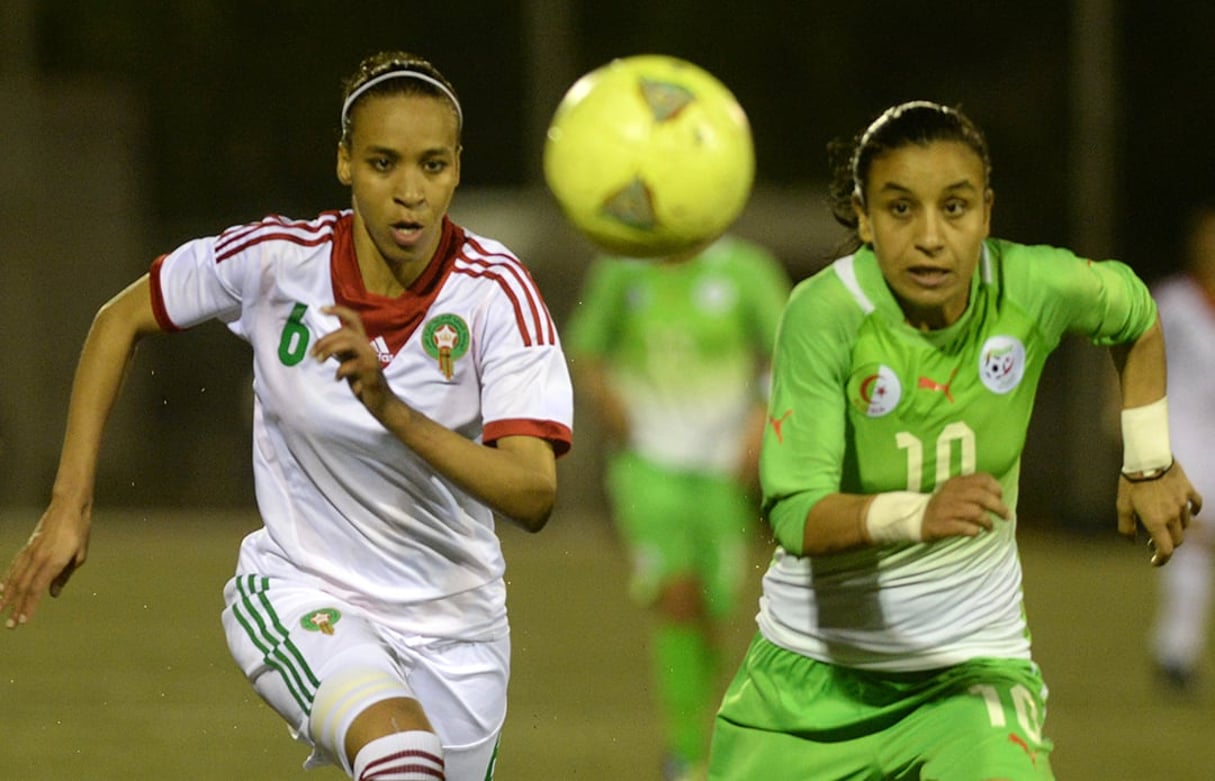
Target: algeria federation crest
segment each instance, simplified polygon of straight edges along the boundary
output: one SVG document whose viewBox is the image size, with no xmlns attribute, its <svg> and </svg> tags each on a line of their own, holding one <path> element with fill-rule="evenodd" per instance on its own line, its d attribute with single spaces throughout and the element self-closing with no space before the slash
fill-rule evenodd
<svg viewBox="0 0 1215 781">
<path fill-rule="evenodd" d="M 1019 385 L 1024 375 L 1026 363 L 1026 354 L 1024 344 L 1014 336 L 998 335 L 989 338 L 982 346 L 979 356 L 979 375 L 984 386 L 995 393 L 1003 395 L 1011 391 Z"/>
<path fill-rule="evenodd" d="M 900 380 L 893 370 L 884 363 L 863 367 L 853 375 L 849 383 L 849 397 L 856 408 L 867 416 L 872 418 L 884 416 L 896 408 L 901 399 L 902 389 Z"/>
<path fill-rule="evenodd" d="M 466 353 L 471 343 L 470 331 L 465 321 L 458 315 L 447 313 L 432 318 L 425 324 L 422 335 L 423 346 L 427 353 L 437 361 L 440 370 L 446 379 L 451 380 L 454 374 L 454 363 Z"/>
</svg>

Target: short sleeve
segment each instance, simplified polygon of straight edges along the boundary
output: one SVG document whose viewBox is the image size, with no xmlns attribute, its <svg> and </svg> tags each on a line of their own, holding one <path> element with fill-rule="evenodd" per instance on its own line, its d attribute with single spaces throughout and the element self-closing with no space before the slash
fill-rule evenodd
<svg viewBox="0 0 1215 781">
<path fill-rule="evenodd" d="M 1024 307 L 1037 318 L 1043 331 L 1056 339 L 1063 334 L 1079 334 L 1100 346 L 1132 342 L 1152 326 L 1156 319 L 1156 307 L 1148 287 L 1127 264 L 1116 260 L 1093 261 L 1081 258 L 1064 249 L 1041 246 L 1025 246 L 1002 242 L 996 244 L 1007 273 L 1019 278 L 1009 287 L 1025 298 Z"/>
<path fill-rule="evenodd" d="M 485 442 L 490 443 L 505 436 L 522 435 L 539 437 L 550 441 L 559 456 L 569 450 L 572 441 L 573 393 L 564 353 L 547 307 L 536 288 L 529 285 L 526 293 L 532 300 L 527 308 L 536 317 L 519 318 L 519 306 L 506 296 L 497 296 L 490 301 L 483 313 L 478 342 L 481 352 L 479 359 Z"/>
<path fill-rule="evenodd" d="M 247 254 L 218 259 L 215 251 L 216 236 L 189 241 L 153 263 L 150 273 L 154 308 L 161 327 L 170 330 L 186 329 L 210 319 L 218 319 L 230 323 L 239 317 L 246 273 L 250 260 Z"/>
</svg>

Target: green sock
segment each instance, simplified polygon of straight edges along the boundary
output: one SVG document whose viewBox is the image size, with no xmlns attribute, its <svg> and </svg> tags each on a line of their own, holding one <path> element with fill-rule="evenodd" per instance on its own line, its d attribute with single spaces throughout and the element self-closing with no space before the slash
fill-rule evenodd
<svg viewBox="0 0 1215 781">
<path fill-rule="evenodd" d="M 709 738 L 708 714 L 710 707 L 716 704 L 716 662 L 713 648 L 701 631 L 693 625 L 667 622 L 659 624 L 655 631 L 654 656 L 662 719 L 671 751 L 687 762 L 698 762 L 706 757 Z"/>
</svg>

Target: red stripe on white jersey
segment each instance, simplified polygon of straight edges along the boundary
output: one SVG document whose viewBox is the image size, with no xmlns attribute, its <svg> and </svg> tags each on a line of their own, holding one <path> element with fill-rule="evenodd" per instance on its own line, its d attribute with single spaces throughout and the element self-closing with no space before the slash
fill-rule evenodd
<svg viewBox="0 0 1215 781">
<path fill-rule="evenodd" d="M 270 215 L 257 221 L 231 227 L 222 232 L 217 239 L 217 246 L 222 247 L 234 241 L 238 241 L 252 233 L 273 224 L 282 225 L 305 226 L 313 222 L 318 222 L 329 215 L 325 213 L 314 220 L 289 220 L 279 215 Z"/>
<path fill-rule="evenodd" d="M 490 421 L 485 424 L 483 431 L 483 441 L 487 444 L 494 443 L 507 436 L 531 436 L 549 441 L 552 445 L 556 456 L 560 457 L 569 451 L 572 445 L 572 432 L 568 426 L 555 421 L 528 419 L 505 419 L 507 420 Z"/>
<path fill-rule="evenodd" d="M 167 332 L 177 332 L 183 330 L 172 321 L 165 305 L 160 279 L 161 270 L 166 256 L 162 254 L 154 260 L 150 267 L 149 278 L 151 300 L 154 316 L 160 328 Z"/>
<path fill-rule="evenodd" d="M 556 330 L 551 316 L 529 272 L 517 258 L 507 253 L 493 253 L 470 237 L 456 257 L 452 272 L 474 277 L 488 278 L 497 282 L 514 306 L 518 325 L 525 345 L 529 346 L 533 344 L 552 345 L 556 343 Z"/>
<path fill-rule="evenodd" d="M 500 274 L 467 266 L 458 262 L 451 273 L 478 278 L 488 278 L 496 281 L 512 304 L 515 314 L 516 324 L 524 344 L 529 347 L 539 342 L 540 334 L 529 328 L 519 297 L 504 278 Z M 534 306 L 532 309 L 534 323 Z"/>
<path fill-rule="evenodd" d="M 341 216 L 338 212 L 326 212 L 313 221 L 291 220 L 275 215 L 267 217 L 260 221 L 225 231 L 216 241 L 215 258 L 218 263 L 252 246 L 266 241 L 281 240 L 303 246 L 316 246 L 332 240 L 333 226 Z"/>
</svg>

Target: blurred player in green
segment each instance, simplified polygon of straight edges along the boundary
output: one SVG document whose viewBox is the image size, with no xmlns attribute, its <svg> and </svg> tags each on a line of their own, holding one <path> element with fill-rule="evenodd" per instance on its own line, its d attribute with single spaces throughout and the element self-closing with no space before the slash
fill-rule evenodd
<svg viewBox="0 0 1215 781">
<path fill-rule="evenodd" d="M 779 316 L 791 286 L 783 267 L 764 247 L 728 235 L 697 253 L 658 260 L 600 258 L 592 265 L 577 308 L 563 331 L 578 390 L 592 405 L 611 449 L 606 467 L 606 481 L 614 519 L 633 559 L 632 590 L 635 597 L 654 610 L 653 661 L 668 751 L 665 773 L 668 779 L 692 778 L 703 772 L 712 708 L 720 697 L 714 627 L 734 612 L 750 546 L 758 530 L 757 462 L 772 345 Z"/>
<path fill-rule="evenodd" d="M 1116 506 L 1120 532 L 1133 536 L 1140 521 L 1154 543 L 1153 565 L 1167 562 L 1202 500 L 1173 458 L 1168 436 L 1164 341 L 1154 302 L 1142 281 L 1123 262 L 1083 260 L 1066 250 L 989 239 L 993 200 L 987 144 L 978 128 L 956 108 L 914 101 L 886 110 L 837 161 L 833 203 L 837 219 L 855 231 L 855 250 L 797 286 L 783 315 L 773 360 L 771 400 L 761 453 L 762 505 L 779 544 L 763 581 L 759 630 L 717 714 L 708 777 L 720 780 L 891 779 L 952 781 L 1051 779 L 1051 741 L 1043 734 L 1047 691 L 1030 651 L 1015 533 L 1019 467 L 1037 385 L 1047 357 L 1070 332 L 1111 348 L 1120 379 L 1124 452 Z"/>
</svg>

